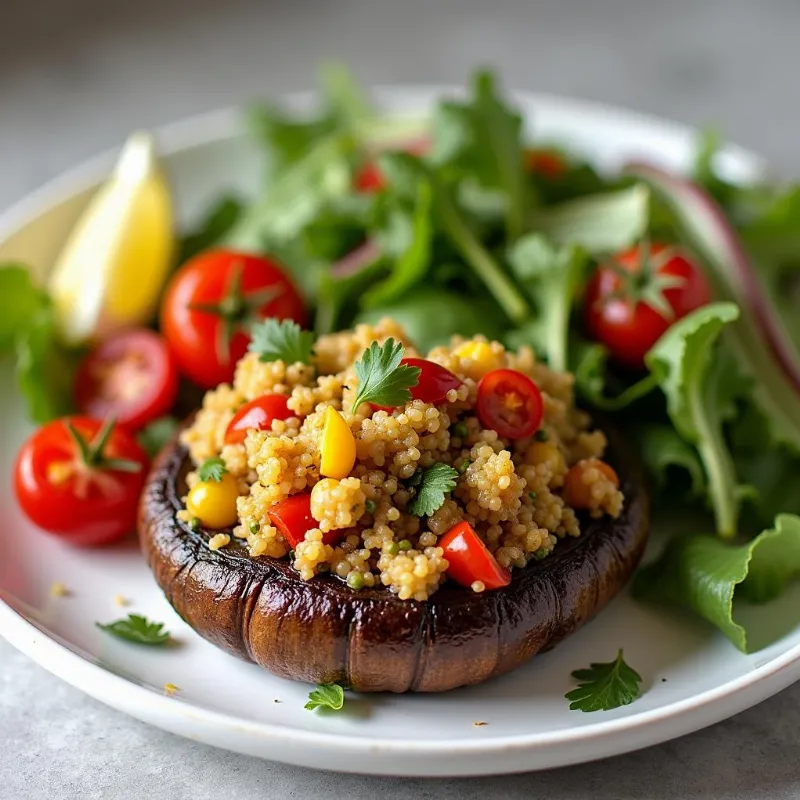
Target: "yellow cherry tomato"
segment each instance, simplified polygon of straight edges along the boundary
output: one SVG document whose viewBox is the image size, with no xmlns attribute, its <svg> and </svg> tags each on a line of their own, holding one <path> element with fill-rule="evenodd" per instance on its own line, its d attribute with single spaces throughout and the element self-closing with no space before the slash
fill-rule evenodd
<svg viewBox="0 0 800 800">
<path fill-rule="evenodd" d="M 558 476 L 563 475 L 566 471 L 566 466 L 564 458 L 558 446 L 552 442 L 547 441 L 545 442 L 534 441 L 529 445 L 526 455 L 526 462 L 530 464 L 547 464 L 553 476 Z"/>
<path fill-rule="evenodd" d="M 495 352 L 488 343 L 481 341 L 466 341 L 454 350 L 454 354 L 466 362 L 464 369 L 467 376 L 475 380 L 479 380 L 487 373 L 505 366 L 502 354 Z"/>
<path fill-rule="evenodd" d="M 347 477 L 355 464 L 356 456 L 356 442 L 350 427 L 340 413 L 328 405 L 326 412 L 320 447 L 321 453 L 320 473 L 324 476 L 339 479 Z"/>
<path fill-rule="evenodd" d="M 195 485 L 188 494 L 186 505 L 188 512 L 194 517 L 198 518 L 203 526 L 215 529 L 225 528 L 235 525 L 238 520 L 237 506 L 238 488 L 236 479 L 230 474 L 226 472 L 220 481 L 202 481 Z"/>
</svg>

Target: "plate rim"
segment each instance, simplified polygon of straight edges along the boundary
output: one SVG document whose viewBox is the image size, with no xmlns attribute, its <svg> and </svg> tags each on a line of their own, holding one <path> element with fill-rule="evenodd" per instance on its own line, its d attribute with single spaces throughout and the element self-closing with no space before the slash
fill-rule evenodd
<svg viewBox="0 0 800 800">
<path fill-rule="evenodd" d="M 0 597 L 0 636 L 45 669 L 98 700 L 152 724 L 213 744 L 257 755 L 242 744 L 241 737 L 282 745 L 268 755 L 288 763 L 317 766 L 296 753 L 298 744 L 324 749 L 330 757 L 344 754 L 418 757 L 417 762 L 403 765 L 403 775 L 454 775 L 435 766 L 437 757 L 457 755 L 462 759 L 457 774 L 490 774 L 494 770 L 463 758 L 477 755 L 509 755 L 512 762 L 495 771 L 509 772 L 559 766 L 632 751 L 680 736 L 732 716 L 778 692 L 800 678 L 800 643 L 738 677 L 697 695 L 634 715 L 543 733 L 498 736 L 487 739 L 389 739 L 300 729 L 269 722 L 258 722 L 200 706 L 178 696 L 170 697 L 108 670 L 43 631 Z M 0 243 L 37 218 L 73 196 L 96 186 L 106 175 L 120 149 L 115 146 L 55 177 L 0 214 Z M 241 136 L 243 128 L 239 109 L 230 106 L 154 128 L 160 151 L 166 159 L 181 152 Z M 511 92 L 527 109 L 545 106 L 568 115 L 599 117 L 620 126 L 635 126 L 684 138 L 697 134 L 691 126 L 607 104 L 543 93 Z M 463 89 L 447 85 L 376 86 L 373 90 L 379 105 L 403 96 L 416 97 L 419 108 L 428 106 L 435 97 L 463 93 Z M 755 175 L 764 171 L 765 161 L 737 145 L 725 145 L 724 156 L 733 166 Z M 311 91 L 284 96 L 292 105 L 307 106 L 315 96 Z M 357 772 L 392 775 L 391 769 L 365 762 Z M 577 745 L 589 746 L 607 737 L 611 747 L 596 747 L 593 755 L 581 754 Z M 238 744 L 222 743 L 214 734 L 214 730 L 233 735 Z M 628 739 L 621 748 L 612 744 L 627 733 Z M 651 735 L 635 737 L 647 728 Z M 534 764 L 525 761 L 537 752 Z M 576 748 L 557 752 L 570 744 Z"/>
</svg>

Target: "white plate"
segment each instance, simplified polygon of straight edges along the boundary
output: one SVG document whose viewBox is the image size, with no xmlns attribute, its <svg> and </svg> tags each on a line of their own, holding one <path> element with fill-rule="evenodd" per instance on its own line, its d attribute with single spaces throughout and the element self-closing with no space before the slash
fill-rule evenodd
<svg viewBox="0 0 800 800">
<path fill-rule="evenodd" d="M 0 543 L 0 633 L 51 672 L 110 705 L 175 733 L 254 756 L 332 770 L 404 775 L 469 775 L 538 769 L 595 759 L 651 745 L 709 725 L 759 702 L 800 678 L 800 624 L 751 657 L 740 654 L 721 636 L 693 622 L 677 619 L 621 596 L 591 624 L 557 648 L 510 675 L 477 687 L 436 696 L 349 697 L 346 714 L 325 715 L 302 710 L 309 687 L 281 680 L 224 654 L 199 638 L 176 616 L 155 586 L 133 543 L 104 550 L 74 551 L 31 528 L 16 509 L 8 479 L 15 450 L 28 431 L 18 399 L 9 387 L 0 400 L 0 470 L 2 474 Z M 685 128 L 629 113 L 550 97 L 519 95 L 518 99 L 534 121 L 537 139 L 565 142 L 607 168 L 641 156 L 674 169 L 686 167 L 693 134 Z M 226 111 L 168 127 L 159 135 L 185 220 L 193 217 L 223 188 L 255 189 L 258 174 L 257 155 L 242 139 L 235 112 Z M 45 271 L 96 182 L 104 176 L 113 158 L 109 154 L 49 185 L 0 219 L 0 259 L 18 257 Z M 590 714 L 569 711 L 563 694 L 571 688 L 570 672 L 591 662 L 611 659 L 620 646 L 645 679 L 645 695 L 634 704 L 616 711 Z M 118 593 L 132 600 L 130 609 L 167 623 L 181 646 L 153 651 L 112 639 L 94 626 L 128 612 L 112 603 Z M 425 110 L 440 89 L 383 90 L 377 97 L 391 111 Z M 722 160 L 731 176 L 747 179 L 762 167 L 754 157 L 732 147 Z M 800 592 L 795 591 L 762 614 L 763 625 L 793 618 Z M 67 598 L 51 598 L 49 588 L 59 580 L 73 593 Z M 181 687 L 175 697 L 167 697 L 162 688 L 169 682 Z M 2 386 L 11 387 L 10 369 L 4 369 Z"/>
</svg>

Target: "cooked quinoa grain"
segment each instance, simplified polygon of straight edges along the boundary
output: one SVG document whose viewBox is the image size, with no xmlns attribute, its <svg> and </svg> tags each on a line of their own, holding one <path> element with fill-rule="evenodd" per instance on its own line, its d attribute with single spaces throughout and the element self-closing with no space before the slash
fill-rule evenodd
<svg viewBox="0 0 800 800">
<path fill-rule="evenodd" d="M 200 411 L 181 437 L 195 465 L 218 455 L 238 481 L 238 526 L 209 538 L 210 549 L 225 548 L 234 537 L 244 543 L 252 557 L 285 558 L 293 549 L 292 562 L 300 577 L 308 580 L 328 572 L 356 591 L 384 586 L 403 600 L 427 600 L 446 579 L 449 564 L 441 538 L 458 523 L 468 523 L 502 568 L 514 569 L 547 557 L 563 537 L 581 535 L 578 508 L 593 517 L 620 515 L 624 500 L 616 473 L 602 459 L 607 440 L 601 431 L 592 430 L 590 416 L 574 407 L 572 375 L 552 371 L 537 361 L 529 347 L 514 353 L 480 336 L 433 349 L 426 358 L 451 371 L 461 383 L 432 404 L 417 398 L 389 411 L 363 402 L 355 414 L 352 407 L 358 385 L 355 363 L 373 342 L 383 343 L 390 338 L 405 345 L 405 356 L 420 356 L 396 322 L 387 320 L 318 338 L 312 364 L 264 363 L 252 352 L 239 361 L 232 386 L 224 384 L 207 393 Z M 541 391 L 544 417 L 534 436 L 510 440 L 482 425 L 476 410 L 479 380 L 493 369 L 515 369 L 532 379 Z M 286 394 L 292 417 L 273 422 L 270 430 L 250 430 L 242 444 L 226 444 L 225 430 L 239 407 L 265 393 Z M 355 447 L 355 461 L 348 476 L 336 479 L 320 475 L 323 428 L 328 405 L 341 413 L 347 425 L 343 432 Z M 411 513 L 425 471 L 435 463 L 448 466 L 455 482 L 437 496 L 426 517 Z M 289 543 L 269 515 L 285 501 L 304 499 L 309 521 Z M 464 585 L 477 593 L 490 591 L 481 579 Z M 198 482 L 195 472 L 186 477 L 190 487 Z M 180 512 L 181 519 L 189 523 L 188 511 Z"/>
</svg>

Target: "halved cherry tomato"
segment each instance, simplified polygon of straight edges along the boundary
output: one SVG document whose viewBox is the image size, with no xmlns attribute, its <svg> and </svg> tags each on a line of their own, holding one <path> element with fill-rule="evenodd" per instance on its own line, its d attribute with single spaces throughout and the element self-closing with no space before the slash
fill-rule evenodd
<svg viewBox="0 0 800 800">
<path fill-rule="evenodd" d="M 74 416 L 50 422 L 33 434 L 23 445 L 17 456 L 14 475 L 15 491 L 20 507 L 34 524 L 74 545 L 91 546 L 108 543 L 121 538 L 135 529 L 139 498 L 145 482 L 148 460 L 144 451 L 126 429 L 86 417 Z"/>
<path fill-rule="evenodd" d="M 85 357 L 79 366 L 75 382 L 75 404 L 82 413 L 97 419 L 112 417 L 120 424 L 131 430 L 136 430 L 169 412 L 176 399 L 178 391 L 178 375 L 174 361 L 164 340 L 153 331 L 146 329 L 131 329 L 114 335 L 100 344 Z"/>
<path fill-rule="evenodd" d="M 483 583 L 486 589 L 498 589 L 511 583 L 511 571 L 501 566 L 472 527 L 467 521 L 460 521 L 438 540 L 438 546 L 443 549 L 445 558 L 449 564 L 446 574 L 462 586 L 470 587 L 477 581 Z"/>
<path fill-rule="evenodd" d="M 211 388 L 232 380 L 236 362 L 245 354 L 249 341 L 247 326 L 257 320 L 269 317 L 294 320 L 302 325 L 306 315 L 304 303 L 291 281 L 280 267 L 271 259 L 225 250 L 209 250 L 185 263 L 172 278 L 166 290 L 161 309 L 161 328 L 180 371 L 203 388 Z"/>
<path fill-rule="evenodd" d="M 488 373 L 479 381 L 477 396 L 477 411 L 480 422 L 485 427 L 496 431 L 500 436 L 511 439 L 521 439 L 532 435 L 540 427 L 543 416 L 543 401 L 539 388 L 529 377 L 518 371 L 510 369 L 498 369 Z"/>
<path fill-rule="evenodd" d="M 608 264 L 601 264 L 590 279 L 585 297 L 584 314 L 586 328 L 593 339 L 606 346 L 615 361 L 633 369 L 643 369 L 645 354 L 674 322 L 713 300 L 711 289 L 703 270 L 681 250 L 662 243 L 643 244 L 614 255 Z"/>
<path fill-rule="evenodd" d="M 310 530 L 318 527 L 318 523 L 311 513 L 311 492 L 304 492 L 299 494 L 293 495 L 271 507 L 268 512 L 271 523 L 278 529 L 290 546 L 294 548 L 305 538 L 305 534 Z M 345 530 L 333 530 L 323 533 L 323 544 L 335 544 L 343 538 Z"/>
<path fill-rule="evenodd" d="M 288 407 L 288 396 L 279 394 L 265 394 L 241 406 L 229 423 L 225 433 L 224 440 L 226 444 L 244 443 L 248 429 L 269 430 L 273 420 L 284 420 L 295 414 Z"/>
<path fill-rule="evenodd" d="M 564 159 L 557 151 L 544 149 L 530 148 L 525 151 L 525 167 L 528 172 L 539 174 L 551 180 L 559 178 L 567 170 L 567 165 Z"/>
<path fill-rule="evenodd" d="M 596 458 L 588 458 L 580 461 L 570 468 L 565 477 L 563 495 L 566 503 L 574 508 L 591 508 L 593 502 L 592 493 L 591 472 L 598 472 L 616 488 L 619 488 L 619 478 L 615 470 L 608 463 Z"/>
<path fill-rule="evenodd" d="M 426 359 L 408 357 L 402 359 L 401 364 L 419 368 L 421 371 L 417 385 L 410 388 L 411 399 L 417 399 L 427 403 L 437 404 L 444 402 L 449 391 L 460 387 L 462 382 L 458 377 L 444 367 Z M 373 405 L 373 409 L 391 412 L 394 407 L 388 407 Z"/>
</svg>

